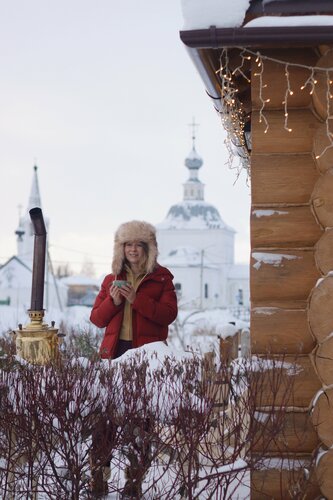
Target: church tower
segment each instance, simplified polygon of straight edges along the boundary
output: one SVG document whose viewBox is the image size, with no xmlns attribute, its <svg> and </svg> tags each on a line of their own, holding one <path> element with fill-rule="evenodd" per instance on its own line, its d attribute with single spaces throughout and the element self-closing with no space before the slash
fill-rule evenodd
<svg viewBox="0 0 333 500">
<path fill-rule="evenodd" d="M 231 273 L 235 270 L 234 257 L 234 243 L 235 231 L 223 221 L 217 208 L 204 200 L 204 186 L 199 177 L 199 171 L 204 163 L 196 149 L 195 123 L 192 123 L 192 147 L 184 162 L 189 172 L 188 179 L 183 185 L 183 200 L 171 206 L 164 220 L 156 226 L 159 251 L 160 257 L 159 262 L 169 268 L 173 274 L 176 289 L 183 305 L 187 307 L 210 308 L 226 306 L 233 302 L 236 294 L 232 287 L 238 290 L 245 287 L 237 282 L 231 286 Z"/>
<path fill-rule="evenodd" d="M 194 125 L 193 123 L 192 144 L 192 149 L 190 153 L 185 160 L 185 165 L 189 170 L 189 178 L 185 184 L 184 182 L 184 191 L 183 200 L 204 200 L 204 184 L 199 180 L 198 175 L 199 169 L 203 166 L 203 161 L 196 151 L 195 144 L 196 139 L 194 129 Z"/>
<path fill-rule="evenodd" d="M 41 208 L 41 201 L 37 171 L 38 167 L 35 165 L 33 168 L 33 177 L 26 211 L 23 216 L 19 216 L 19 224 L 15 233 L 17 237 L 17 256 L 31 267 L 33 259 L 34 237 L 33 229 L 29 213 L 29 209 L 36 207 Z M 49 223 L 48 219 L 44 218 L 47 231 Z"/>
<path fill-rule="evenodd" d="M 210 246 L 214 246 L 214 262 L 218 261 L 225 264 L 233 264 L 234 258 L 234 237 L 235 231 L 223 221 L 217 208 L 204 200 L 204 185 L 199 178 L 199 170 L 203 165 L 203 160 L 197 152 L 196 147 L 195 122 L 192 123 L 192 149 L 185 159 L 184 163 L 189 172 L 189 176 L 187 180 L 183 185 L 183 200 L 171 206 L 166 217 L 161 223 L 157 224 L 157 230 L 159 238 L 159 250 L 162 257 L 166 256 L 177 247 L 183 245 L 190 245 L 200 249 Z"/>
</svg>

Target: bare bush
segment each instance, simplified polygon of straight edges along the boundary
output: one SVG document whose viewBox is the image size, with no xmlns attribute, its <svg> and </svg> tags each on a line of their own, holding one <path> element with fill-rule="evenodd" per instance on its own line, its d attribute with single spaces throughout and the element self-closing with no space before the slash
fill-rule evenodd
<svg viewBox="0 0 333 500">
<path fill-rule="evenodd" d="M 234 362 L 229 366 L 190 354 L 178 361 L 169 356 L 160 361 L 157 354 L 153 355 L 137 350 L 123 360 L 110 362 L 93 359 L 64 357 L 60 363 L 42 367 L 21 363 L 10 356 L 0 371 L 1 410 L 0 415 L 0 488 L 3 497 L 15 494 L 19 498 L 31 498 L 40 492 L 51 499 L 69 499 L 90 498 L 106 492 L 106 468 L 111 467 L 107 490 L 122 498 L 170 499 L 175 498 L 201 499 L 215 498 L 228 499 L 236 497 L 242 487 L 248 487 L 248 472 L 262 466 L 265 453 L 278 433 L 283 433 L 283 419 L 292 388 L 293 368 L 282 359 L 276 361 L 253 358 Z M 258 411 L 261 404 L 262 392 L 270 392 L 271 405 L 263 420 Z M 260 454 L 255 451 L 257 442 L 264 439 L 265 446 Z"/>
</svg>

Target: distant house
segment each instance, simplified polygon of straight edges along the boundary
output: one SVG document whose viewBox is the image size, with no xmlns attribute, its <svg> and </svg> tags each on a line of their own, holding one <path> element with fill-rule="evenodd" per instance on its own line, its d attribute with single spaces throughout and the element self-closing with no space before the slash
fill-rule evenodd
<svg viewBox="0 0 333 500">
<path fill-rule="evenodd" d="M 84 306 L 91 307 L 94 303 L 94 302 L 99 290 L 99 281 L 93 278 L 81 275 L 75 275 L 67 277 L 61 279 L 61 283 L 67 287 L 68 293 L 67 306 L 83 305 Z"/>
<path fill-rule="evenodd" d="M 32 266 L 17 256 L 13 256 L 4 264 L 0 267 L 0 305 L 9 305 L 27 310 L 30 309 L 32 277 Z M 61 284 L 58 279 L 56 281 L 50 273 L 46 272 L 44 286 L 44 305 L 45 309 L 53 308 L 60 309 L 67 303 L 67 287 Z"/>
</svg>

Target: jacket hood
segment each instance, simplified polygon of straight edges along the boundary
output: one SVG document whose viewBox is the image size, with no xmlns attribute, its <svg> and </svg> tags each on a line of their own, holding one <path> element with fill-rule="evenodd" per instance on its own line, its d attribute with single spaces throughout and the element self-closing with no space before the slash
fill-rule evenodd
<svg viewBox="0 0 333 500">
<path fill-rule="evenodd" d="M 143 221 L 132 220 L 134 221 L 127 222 L 120 225 L 115 234 L 112 267 L 112 271 L 114 275 L 120 274 L 123 269 L 125 260 L 124 247 L 124 243 L 131 241 L 140 241 L 146 243 L 148 247 L 148 257 L 146 267 L 146 272 L 151 273 L 156 266 L 158 253 L 156 237 L 156 230 L 153 225 Z"/>
</svg>

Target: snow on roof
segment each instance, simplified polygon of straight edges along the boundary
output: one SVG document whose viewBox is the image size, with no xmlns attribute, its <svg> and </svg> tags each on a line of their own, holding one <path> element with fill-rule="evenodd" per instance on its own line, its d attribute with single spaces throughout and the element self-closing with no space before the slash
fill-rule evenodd
<svg viewBox="0 0 333 500">
<path fill-rule="evenodd" d="M 225 27 L 240 27 L 244 20 L 246 12 L 249 6 L 250 0 L 234 0 L 231 2 L 227 2 L 224 0 L 182 0 L 181 4 L 184 20 L 184 30 L 192 30 L 209 28 L 210 26 Z"/>
<path fill-rule="evenodd" d="M 307 26 L 320 26 L 333 25 L 333 16 L 327 15 L 317 15 L 315 16 L 267 16 L 259 17 L 248 22 L 244 27 L 248 28 L 261 27 L 272 27 L 277 26 L 281 27 L 284 26 L 288 27 Z"/>
<path fill-rule="evenodd" d="M 234 232 L 232 228 L 226 225 L 222 219 L 216 207 L 202 200 L 187 200 L 171 206 L 171 207 L 165 219 L 160 223 L 156 225 L 159 230 L 168 229 L 225 229 Z"/>
<path fill-rule="evenodd" d="M 165 266 L 201 266 L 201 250 L 195 247 L 189 246 L 180 246 L 171 250 L 167 256 L 159 260 L 160 263 Z M 211 264 L 207 261 L 207 257 L 205 256 L 204 268 L 211 267 L 217 268 L 218 266 Z"/>
<path fill-rule="evenodd" d="M 219 28 L 230 28 L 241 27 L 244 21 L 246 13 L 250 5 L 250 0 L 233 0 L 231 3 L 224 0 L 181 0 L 182 9 L 184 20 L 184 30 L 208 29 L 212 26 Z M 247 23 L 246 27 L 296 26 L 321 26 L 333 24 L 333 16 L 327 15 L 306 15 L 302 16 L 265 16 L 256 18 Z M 264 6 L 275 0 L 262 0 L 263 7 Z M 285 0 L 286 2 L 291 0 Z"/>
<path fill-rule="evenodd" d="M 96 279 L 88 276 L 82 275 L 71 275 L 73 276 L 68 276 L 61 279 L 61 283 L 62 283 L 68 286 L 78 285 L 87 286 L 95 286 L 99 287 L 100 282 Z"/>
</svg>

